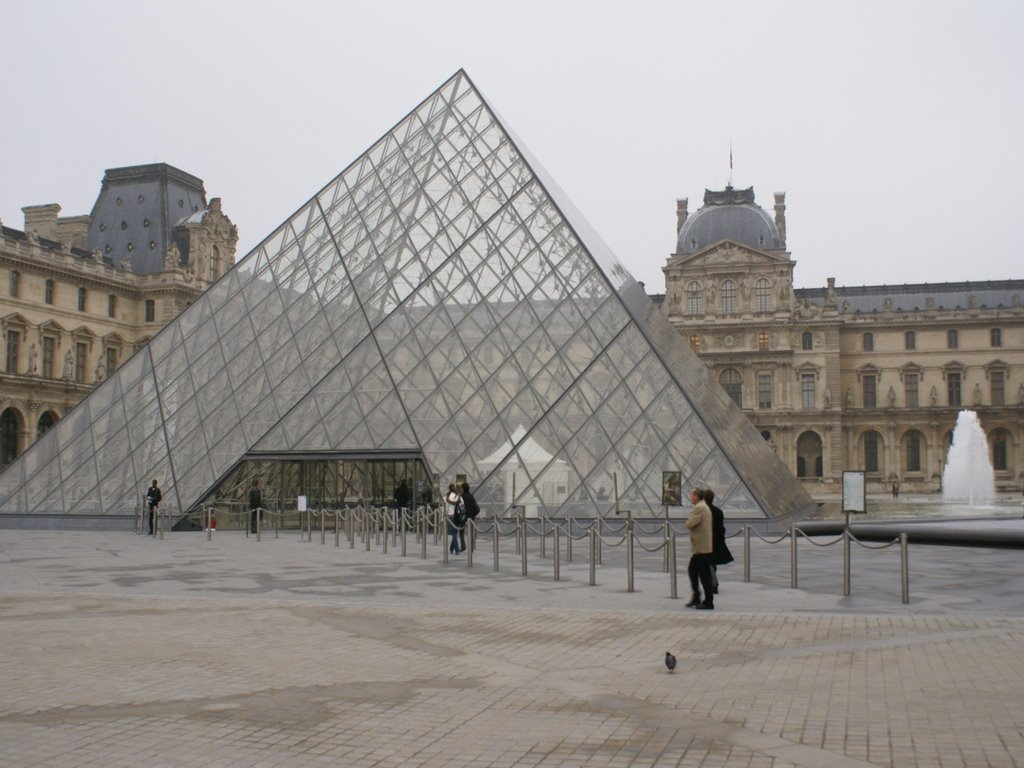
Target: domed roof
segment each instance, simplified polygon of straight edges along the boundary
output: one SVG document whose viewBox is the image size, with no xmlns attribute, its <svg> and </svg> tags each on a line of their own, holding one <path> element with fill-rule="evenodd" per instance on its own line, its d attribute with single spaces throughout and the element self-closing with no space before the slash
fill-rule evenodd
<svg viewBox="0 0 1024 768">
<path fill-rule="evenodd" d="M 781 247 L 779 232 L 770 215 L 754 202 L 754 192 L 752 187 L 744 190 L 737 190 L 727 186 L 724 191 L 705 190 L 704 205 L 696 212 L 687 218 L 679 232 L 677 251 L 682 254 L 695 253 L 716 242 L 727 239 L 761 250 L 777 249 Z"/>
</svg>

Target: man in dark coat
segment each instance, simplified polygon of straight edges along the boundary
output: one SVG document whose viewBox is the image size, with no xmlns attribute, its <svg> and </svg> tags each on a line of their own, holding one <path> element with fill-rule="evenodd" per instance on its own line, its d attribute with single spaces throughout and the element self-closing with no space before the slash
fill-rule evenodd
<svg viewBox="0 0 1024 768">
<path fill-rule="evenodd" d="M 479 506 L 470 490 L 469 484 L 465 482 L 461 484 L 462 494 L 462 498 L 465 511 L 465 515 L 468 520 L 475 520 L 480 510 Z M 460 540 L 463 551 L 466 549 L 465 532 L 465 526 L 460 532 Z"/>
<path fill-rule="evenodd" d="M 156 536 L 155 525 L 157 510 L 159 504 L 162 498 L 162 493 L 158 486 L 158 481 L 153 478 L 152 485 L 147 491 L 146 497 L 148 502 L 149 524 L 150 535 Z"/>
<path fill-rule="evenodd" d="M 711 568 L 713 593 L 717 595 L 719 584 L 717 573 L 717 566 L 733 562 L 734 558 L 729 549 L 726 542 L 724 520 L 724 514 L 720 507 L 713 504 L 715 495 L 713 490 L 707 487 L 704 491 L 704 498 L 711 511 L 712 517 L 712 543 Z"/>
<path fill-rule="evenodd" d="M 394 492 L 394 499 L 396 508 L 400 509 L 408 507 L 411 496 L 411 492 L 407 483 L 406 479 L 403 478 L 400 483 L 396 488 Z"/>
<path fill-rule="evenodd" d="M 249 502 L 251 519 L 250 520 L 250 532 L 254 534 L 257 532 L 257 521 L 258 511 L 262 506 L 261 491 L 259 481 L 254 479 L 249 492 Z"/>
</svg>

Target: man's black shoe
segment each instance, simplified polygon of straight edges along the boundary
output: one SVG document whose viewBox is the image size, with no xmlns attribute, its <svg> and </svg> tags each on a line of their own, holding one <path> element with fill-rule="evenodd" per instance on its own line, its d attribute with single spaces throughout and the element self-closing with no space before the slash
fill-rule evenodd
<svg viewBox="0 0 1024 768">
<path fill-rule="evenodd" d="M 695 607 L 698 610 L 714 610 L 714 604 L 706 602 L 703 602 Z"/>
</svg>

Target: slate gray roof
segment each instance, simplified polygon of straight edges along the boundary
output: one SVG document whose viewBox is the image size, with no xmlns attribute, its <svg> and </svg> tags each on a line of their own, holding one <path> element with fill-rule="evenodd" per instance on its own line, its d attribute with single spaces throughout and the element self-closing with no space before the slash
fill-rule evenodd
<svg viewBox="0 0 1024 768">
<path fill-rule="evenodd" d="M 981 308 L 1009 307 L 1024 300 L 1024 280 L 1006 280 L 1002 281 L 986 281 L 835 287 L 837 308 L 842 309 L 845 303 L 849 312 L 865 314 L 875 312 L 892 311 L 913 312 L 927 309 L 946 310 L 975 306 Z M 820 306 L 825 302 L 827 288 L 805 288 L 793 290 L 797 301 L 807 301 Z M 886 300 L 891 301 L 891 307 L 887 307 Z"/>
<path fill-rule="evenodd" d="M 174 223 L 207 207 L 204 185 L 202 180 L 165 163 L 107 169 L 100 192 L 91 214 L 88 239 L 89 249 L 95 248 L 118 264 L 126 255 L 130 258 L 132 270 L 140 275 L 162 271 L 164 254 L 169 243 L 174 241 Z"/>
<path fill-rule="evenodd" d="M 704 206 L 687 218 L 680 230 L 677 243 L 677 253 L 692 254 L 726 238 L 760 250 L 780 248 L 780 239 L 778 230 L 771 216 L 754 202 L 753 187 L 746 190 L 732 190 L 728 188 L 723 192 L 706 191 Z"/>
</svg>

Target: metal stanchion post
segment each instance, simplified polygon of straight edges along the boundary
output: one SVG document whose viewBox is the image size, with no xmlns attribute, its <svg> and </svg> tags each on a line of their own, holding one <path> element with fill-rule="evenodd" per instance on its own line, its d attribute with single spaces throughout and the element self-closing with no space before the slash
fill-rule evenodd
<svg viewBox="0 0 1024 768">
<path fill-rule="evenodd" d="M 590 586 L 596 586 L 596 568 L 598 548 L 597 544 L 598 538 L 595 528 L 591 527 L 589 530 L 590 556 L 589 569 L 589 582 Z"/>
<path fill-rule="evenodd" d="M 392 537 L 392 548 L 397 548 L 398 544 L 398 517 L 401 513 L 401 509 L 396 509 L 389 513 L 389 524 L 391 525 Z"/>
<path fill-rule="evenodd" d="M 368 507 L 364 513 L 365 552 L 369 552 L 371 548 L 372 531 L 371 530 L 371 511 Z"/>
<path fill-rule="evenodd" d="M 528 575 L 528 551 L 526 535 L 525 508 L 520 518 L 520 521 L 521 555 L 521 575 L 525 577 Z"/>
<path fill-rule="evenodd" d="M 450 532 L 447 526 L 454 524 L 449 522 L 446 514 L 445 527 L 445 535 L 443 550 L 443 563 L 447 564 L 449 560 Z"/>
<path fill-rule="evenodd" d="M 399 512 L 401 519 L 400 518 L 401 534 L 401 557 L 407 557 L 407 526 L 406 509 L 402 508 Z"/>
<path fill-rule="evenodd" d="M 669 538 L 669 522 L 667 514 L 667 507 L 666 510 L 666 518 L 664 522 L 663 543 L 664 552 L 663 553 L 663 572 L 668 574 L 669 568 L 669 548 L 668 544 Z"/>
<path fill-rule="evenodd" d="M 326 540 L 326 514 L 324 510 L 320 510 L 319 513 L 321 525 L 321 545 L 325 544 Z"/>
<path fill-rule="evenodd" d="M 573 518 L 570 514 L 568 518 L 566 544 L 566 560 L 569 564 L 573 562 Z"/>
<path fill-rule="evenodd" d="M 795 527 L 791 527 L 789 532 L 791 541 L 791 589 L 797 589 L 798 585 L 798 579 L 797 544 L 797 537 Z"/>
<path fill-rule="evenodd" d="M 553 573 L 555 582 L 560 580 L 560 528 L 556 525 L 553 531 L 554 538 L 553 543 L 553 557 L 554 561 L 553 566 Z"/>
<path fill-rule="evenodd" d="M 205 521 L 205 525 L 207 536 L 207 542 L 212 541 L 212 507 L 206 507 L 205 510 L 206 517 Z"/>
<path fill-rule="evenodd" d="M 627 592 L 631 593 L 634 592 L 634 529 L 632 512 L 630 510 L 627 514 L 626 550 L 627 560 Z"/>
<path fill-rule="evenodd" d="M 599 517 L 597 521 L 597 532 L 598 536 L 597 543 L 597 564 L 603 565 L 603 542 L 602 538 L 603 530 L 603 517 Z"/>
<path fill-rule="evenodd" d="M 335 545 L 336 548 L 340 547 L 340 528 L 341 514 L 340 510 L 334 510 L 334 523 Z"/>
<path fill-rule="evenodd" d="M 420 518 L 420 525 L 422 532 L 420 539 L 421 547 L 421 559 L 427 559 L 427 513 L 425 509 Z"/>
<path fill-rule="evenodd" d="M 901 576 L 901 597 L 903 605 L 910 603 L 909 592 L 908 546 L 908 534 L 902 531 L 899 538 L 900 544 Z"/>
<path fill-rule="evenodd" d="M 159 536 L 160 540 L 164 540 L 164 530 L 165 526 L 164 513 L 164 508 L 158 508 L 156 515 L 156 519 L 157 525 L 159 532 Z"/>
<path fill-rule="evenodd" d="M 499 570 L 499 538 L 500 534 L 498 521 L 497 517 L 491 516 L 492 529 L 493 549 L 493 570 L 498 573 Z"/>
<path fill-rule="evenodd" d="M 744 575 L 743 579 L 745 583 L 750 583 L 750 526 L 746 525 L 744 528 Z"/>
<path fill-rule="evenodd" d="M 668 552 L 670 580 L 670 595 L 672 599 L 678 599 L 678 589 L 676 547 L 676 534 L 671 532 L 669 540 L 666 543 Z"/>
<path fill-rule="evenodd" d="M 844 572 L 843 577 L 844 587 L 843 596 L 850 596 L 851 592 L 851 557 L 850 559 L 851 539 L 848 528 L 843 533 L 843 556 Z"/>
<path fill-rule="evenodd" d="M 385 509 L 382 515 L 382 522 L 384 527 L 382 541 L 382 554 L 388 554 L 388 530 L 390 522 L 390 511 Z"/>
<path fill-rule="evenodd" d="M 539 518 L 540 522 L 540 555 L 542 559 L 546 557 L 546 547 L 547 527 L 545 523 L 546 518 L 542 516 Z"/>
<path fill-rule="evenodd" d="M 262 520 L 262 509 L 258 507 L 256 510 L 256 541 L 259 542 L 261 541 Z"/>
</svg>

